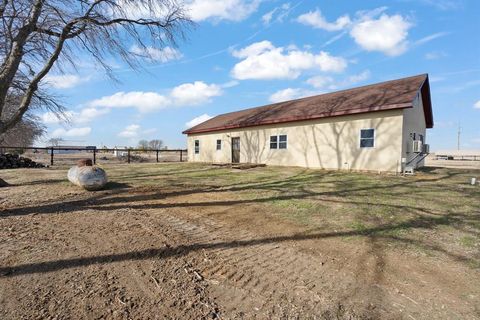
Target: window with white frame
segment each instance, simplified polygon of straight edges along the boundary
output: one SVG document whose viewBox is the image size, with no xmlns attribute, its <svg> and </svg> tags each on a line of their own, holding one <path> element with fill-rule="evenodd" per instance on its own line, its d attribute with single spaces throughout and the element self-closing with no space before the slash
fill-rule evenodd
<svg viewBox="0 0 480 320">
<path fill-rule="evenodd" d="M 287 135 L 279 135 L 278 142 L 279 140 L 279 149 L 287 149 Z"/>
<path fill-rule="evenodd" d="M 216 142 L 216 150 L 221 150 L 222 143 L 220 142 L 223 142 L 219 139 L 217 139 Z"/>
<path fill-rule="evenodd" d="M 195 154 L 199 154 L 200 146 L 199 140 L 195 140 L 194 144 L 195 142 L 194 150 Z"/>
<path fill-rule="evenodd" d="M 287 135 L 276 135 L 274 136 L 270 136 L 270 149 L 287 149 Z"/>
<path fill-rule="evenodd" d="M 375 130 L 373 129 L 361 129 L 360 134 L 360 148 L 370 148 L 374 147 L 375 143 Z"/>
<path fill-rule="evenodd" d="M 278 149 L 278 136 L 270 136 L 270 149 Z"/>
</svg>

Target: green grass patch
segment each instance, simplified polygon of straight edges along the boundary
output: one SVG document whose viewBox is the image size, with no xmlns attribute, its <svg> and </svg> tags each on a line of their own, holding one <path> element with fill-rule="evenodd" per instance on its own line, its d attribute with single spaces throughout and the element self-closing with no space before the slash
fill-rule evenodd
<svg viewBox="0 0 480 320">
<path fill-rule="evenodd" d="M 465 247 L 468 248 L 472 248 L 477 244 L 478 240 L 477 238 L 470 236 L 464 236 L 460 238 L 460 244 Z"/>
</svg>

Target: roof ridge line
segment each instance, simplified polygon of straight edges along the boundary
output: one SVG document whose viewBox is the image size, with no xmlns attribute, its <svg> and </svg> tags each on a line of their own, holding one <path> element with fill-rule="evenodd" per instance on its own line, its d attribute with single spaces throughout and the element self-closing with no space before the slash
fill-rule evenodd
<svg viewBox="0 0 480 320">
<path fill-rule="evenodd" d="M 389 83 L 391 82 L 404 80 L 406 79 L 413 78 L 421 76 L 427 76 L 428 78 L 428 73 L 424 73 L 397 79 L 393 79 L 379 82 L 368 84 L 361 86 L 350 88 L 343 89 L 335 91 L 327 92 L 319 94 L 304 97 L 290 100 L 287 100 L 259 106 L 247 108 L 235 111 L 227 112 L 218 115 L 212 118 L 213 119 L 219 116 L 224 115 L 246 111 L 269 106 L 274 106 L 278 104 L 289 102 L 302 101 L 300 100 L 308 99 L 314 97 L 342 92 L 352 90 L 360 89 L 372 86 Z"/>
</svg>

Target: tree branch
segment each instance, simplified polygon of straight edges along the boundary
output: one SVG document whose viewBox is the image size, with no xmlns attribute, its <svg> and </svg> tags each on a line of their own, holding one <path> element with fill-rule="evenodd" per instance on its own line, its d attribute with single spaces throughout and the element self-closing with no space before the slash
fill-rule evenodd
<svg viewBox="0 0 480 320">
<path fill-rule="evenodd" d="M 4 133 L 11 128 L 17 123 L 19 122 L 28 109 L 32 100 L 33 95 L 37 90 L 40 82 L 48 73 L 51 69 L 58 58 L 63 48 L 66 38 L 70 30 L 71 26 L 67 24 L 64 28 L 60 37 L 59 38 L 55 49 L 45 65 L 31 81 L 21 101 L 17 111 L 14 114 L 6 123 L 4 121 L 0 122 L 0 134 Z"/>
</svg>

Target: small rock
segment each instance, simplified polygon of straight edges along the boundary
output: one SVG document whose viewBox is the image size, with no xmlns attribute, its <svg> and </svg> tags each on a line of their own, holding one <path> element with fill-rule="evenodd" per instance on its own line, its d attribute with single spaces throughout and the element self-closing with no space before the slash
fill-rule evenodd
<svg viewBox="0 0 480 320">
<path fill-rule="evenodd" d="M 93 163 L 91 159 L 85 158 L 86 159 L 81 159 L 77 161 L 77 165 L 78 167 L 89 166 L 93 166 Z"/>
</svg>

